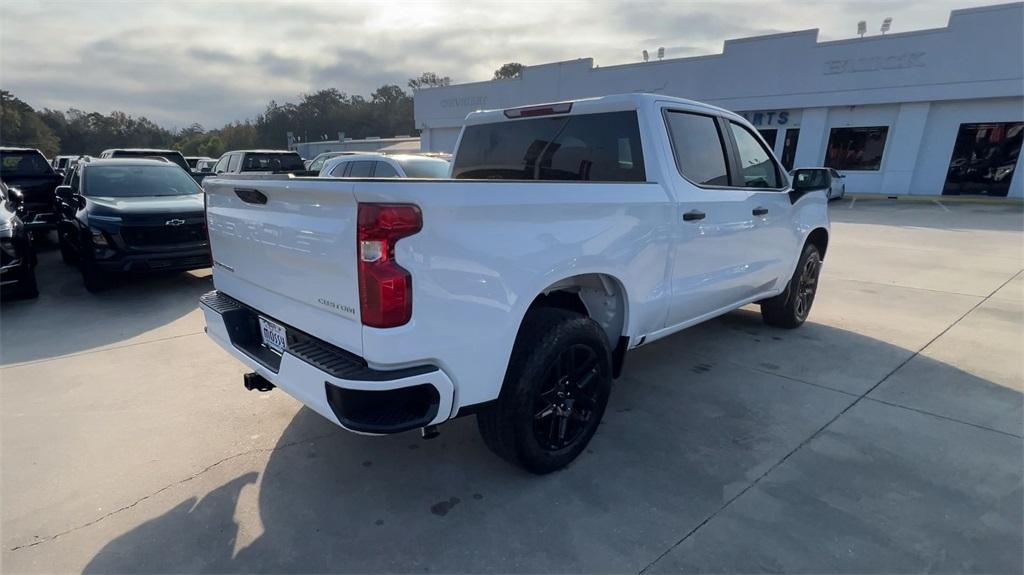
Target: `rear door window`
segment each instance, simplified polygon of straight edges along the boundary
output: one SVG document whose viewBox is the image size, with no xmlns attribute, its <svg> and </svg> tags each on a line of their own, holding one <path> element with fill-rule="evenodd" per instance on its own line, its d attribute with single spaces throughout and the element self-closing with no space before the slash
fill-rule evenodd
<svg viewBox="0 0 1024 575">
<path fill-rule="evenodd" d="M 359 177 L 366 178 L 373 176 L 374 161 L 356 161 L 351 163 L 352 167 L 346 176 L 348 177 L 361 178 Z"/>
<path fill-rule="evenodd" d="M 538 118 L 467 126 L 464 131 L 452 172 L 452 178 L 461 179 L 571 180 L 617 182 L 628 181 L 637 182 L 647 181 L 636 111 L 614 112 Z"/>
<path fill-rule="evenodd" d="M 352 162 L 340 162 L 333 168 L 330 174 L 333 177 L 345 177 L 347 168 Z"/>
<path fill-rule="evenodd" d="M 730 183 L 723 140 L 714 117 L 678 111 L 666 111 L 666 120 L 676 164 L 680 173 L 690 181 L 698 185 L 715 186 L 728 186 Z"/>
<path fill-rule="evenodd" d="M 378 161 L 376 164 L 373 176 L 376 178 L 396 178 L 400 177 L 398 173 L 388 162 Z"/>
</svg>

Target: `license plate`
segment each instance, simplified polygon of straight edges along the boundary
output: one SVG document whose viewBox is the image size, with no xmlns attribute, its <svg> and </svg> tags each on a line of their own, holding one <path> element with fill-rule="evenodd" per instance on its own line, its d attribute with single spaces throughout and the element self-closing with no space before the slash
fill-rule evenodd
<svg viewBox="0 0 1024 575">
<path fill-rule="evenodd" d="M 284 327 L 263 317 L 259 317 L 262 341 L 265 346 L 279 353 L 283 353 L 287 347 L 286 331 Z"/>
</svg>

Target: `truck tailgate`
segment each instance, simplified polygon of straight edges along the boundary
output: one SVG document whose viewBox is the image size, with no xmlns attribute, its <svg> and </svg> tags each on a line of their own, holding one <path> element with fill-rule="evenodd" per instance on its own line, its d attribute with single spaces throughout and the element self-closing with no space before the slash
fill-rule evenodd
<svg viewBox="0 0 1024 575">
<path fill-rule="evenodd" d="M 275 320 L 316 336 L 355 354 L 362 354 L 362 327 L 359 315 L 359 299 L 356 257 L 356 225 L 357 207 L 351 184 L 293 179 L 287 176 L 235 177 L 228 178 L 210 177 L 205 182 L 208 226 L 214 262 L 214 284 L 217 289 Z"/>
</svg>

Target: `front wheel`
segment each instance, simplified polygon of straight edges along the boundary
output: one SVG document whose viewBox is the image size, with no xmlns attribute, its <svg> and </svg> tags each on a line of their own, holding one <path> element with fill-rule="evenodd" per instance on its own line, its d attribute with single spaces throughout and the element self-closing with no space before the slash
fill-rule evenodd
<svg viewBox="0 0 1024 575">
<path fill-rule="evenodd" d="M 761 303 L 762 316 L 765 323 L 769 325 L 791 329 L 801 326 L 807 318 L 816 294 L 821 265 L 820 254 L 817 247 L 811 243 L 806 243 L 793 276 L 783 293 Z"/>
<path fill-rule="evenodd" d="M 77 254 L 71 246 L 63 233 L 58 229 L 57 233 L 60 252 L 63 263 L 70 265 L 76 264 L 78 260 Z"/>
<path fill-rule="evenodd" d="M 529 312 L 517 337 L 500 396 L 496 402 L 477 416 L 478 426 L 485 442 L 497 455 L 536 474 L 545 474 L 566 466 L 580 454 L 592 438 L 604 413 L 611 391 L 611 351 L 601 328 L 591 319 L 574 312 L 550 308 L 542 308 Z"/>
<path fill-rule="evenodd" d="M 91 293 L 97 293 L 109 287 L 109 282 L 107 277 L 103 272 L 99 270 L 95 264 L 84 259 L 79 259 L 79 265 L 80 271 L 83 281 L 84 287 Z"/>
</svg>

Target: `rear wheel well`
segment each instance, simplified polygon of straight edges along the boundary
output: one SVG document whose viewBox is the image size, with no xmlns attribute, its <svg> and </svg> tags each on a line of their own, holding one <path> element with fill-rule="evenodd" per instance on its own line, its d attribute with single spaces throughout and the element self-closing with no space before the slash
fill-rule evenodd
<svg viewBox="0 0 1024 575">
<path fill-rule="evenodd" d="M 527 312 L 540 307 L 557 308 L 581 314 L 593 320 L 601 327 L 607 338 L 609 346 L 613 351 L 613 373 L 616 378 L 621 371 L 628 340 L 624 335 L 626 324 L 626 294 L 620 282 L 613 277 L 603 274 L 585 274 L 561 280 L 547 287 L 533 300 Z"/>
<path fill-rule="evenodd" d="M 824 259 L 828 243 L 828 232 L 823 228 L 816 228 L 808 235 L 807 242 L 813 244 L 817 249 L 822 260 Z"/>
</svg>

